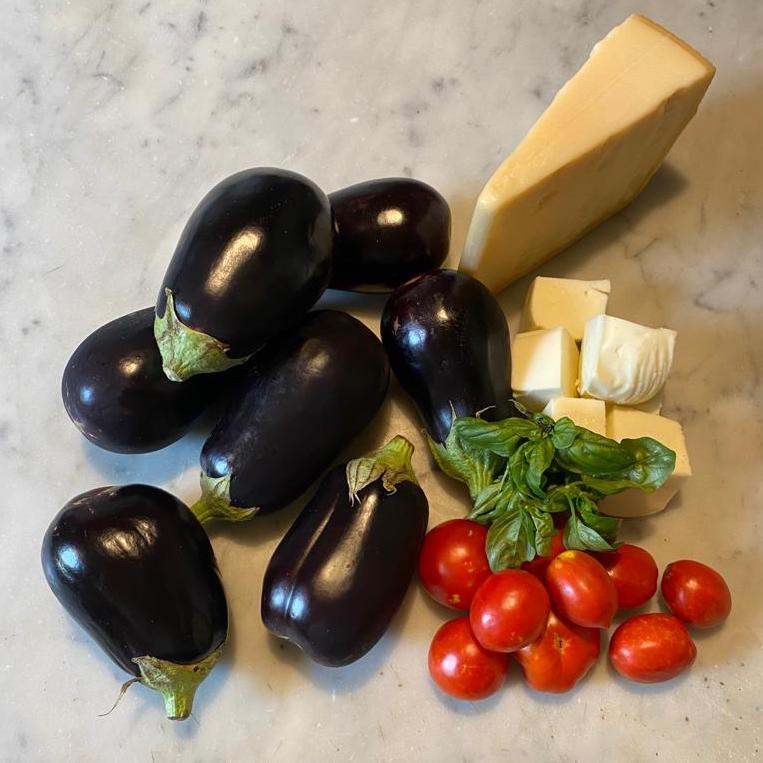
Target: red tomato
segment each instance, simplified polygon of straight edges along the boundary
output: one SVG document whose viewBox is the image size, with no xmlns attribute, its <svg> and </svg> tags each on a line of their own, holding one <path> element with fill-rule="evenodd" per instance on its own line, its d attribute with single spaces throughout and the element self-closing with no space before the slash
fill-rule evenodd
<svg viewBox="0 0 763 763">
<path fill-rule="evenodd" d="M 603 566 L 614 583 L 617 593 L 619 610 L 641 606 L 651 599 L 657 590 L 658 568 L 654 558 L 644 549 L 634 545 L 623 544 L 613 551 L 596 553 L 592 554 Z"/>
<path fill-rule="evenodd" d="M 515 656 L 522 668 L 525 680 L 534 690 L 557 693 L 569 691 L 589 671 L 600 655 L 600 633 L 598 629 L 580 627 L 560 618 L 551 610 L 545 631 L 539 639 L 518 651 Z"/>
<path fill-rule="evenodd" d="M 453 697 L 464 700 L 476 700 L 485 698 L 496 692 L 503 683 L 508 669 L 509 655 L 487 651 L 481 646 L 473 634 L 467 617 L 460 617 L 452 620 L 441 626 L 435 634 L 429 649 L 428 664 L 430 675 L 442 691 Z"/>
<path fill-rule="evenodd" d="M 731 595 L 728 587 L 721 575 L 707 565 L 692 560 L 681 560 L 669 564 L 663 574 L 661 589 L 662 595 L 667 605 L 676 617 L 688 624 L 701 628 L 708 628 L 719 624 L 727 618 L 731 609 Z"/>
<path fill-rule="evenodd" d="M 542 633 L 549 615 L 550 605 L 547 591 L 537 578 L 525 571 L 509 569 L 497 573 L 486 579 L 475 593 L 470 610 L 470 623 L 475 636 L 485 649 L 500 652 L 513 652 L 538 638 Z"/>
<path fill-rule="evenodd" d="M 546 572 L 546 584 L 556 611 L 579 626 L 608 628 L 617 609 L 617 591 L 614 584 L 604 568 L 598 561 L 584 551 L 570 550 L 560 553 L 549 565 Z"/>
<path fill-rule="evenodd" d="M 544 581 L 546 570 L 551 561 L 560 553 L 565 550 L 563 543 L 563 528 L 559 528 L 553 537 L 551 543 L 551 549 L 548 556 L 536 556 L 533 560 L 522 563 L 520 568 L 536 576 L 539 580 Z"/>
<path fill-rule="evenodd" d="M 609 654 L 613 666 L 619 674 L 633 681 L 643 683 L 654 683 L 668 680 L 676 676 L 691 666 L 696 656 L 696 647 L 684 625 L 680 620 L 672 615 L 660 613 L 650 613 L 631 617 L 624 621 L 615 631 L 610 641 Z"/>
<path fill-rule="evenodd" d="M 419 575 L 425 589 L 434 600 L 453 609 L 468 610 L 475 592 L 479 586 L 491 573 L 485 550 L 487 528 L 472 521 L 464 519 L 454 519 L 435 526 L 425 537 L 419 559 Z"/>
</svg>

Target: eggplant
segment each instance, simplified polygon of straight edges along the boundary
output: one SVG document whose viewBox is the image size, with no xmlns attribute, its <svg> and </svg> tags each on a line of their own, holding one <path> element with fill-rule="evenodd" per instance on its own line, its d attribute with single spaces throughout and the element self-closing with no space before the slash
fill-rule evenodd
<svg viewBox="0 0 763 763">
<path fill-rule="evenodd" d="M 228 613 L 225 595 L 210 542 L 199 522 L 182 502 L 165 491 L 144 484 L 93 489 L 70 500 L 53 520 L 44 537 L 42 548 L 43 570 L 48 583 L 59 602 L 121 668 L 134 676 L 131 682 L 138 681 L 162 694 L 168 719 L 178 720 L 189 717 L 196 689 L 218 661 L 228 633 Z"/>
<path fill-rule="evenodd" d="M 428 523 L 428 503 L 411 467 L 412 444 L 399 435 L 380 450 L 331 470 L 277 547 L 265 572 L 260 613 L 268 631 L 297 645 L 313 660 L 326 666 L 342 666 L 361 658 L 379 641 L 402 602 L 414 572 Z"/>
<path fill-rule="evenodd" d="M 388 292 L 417 275 L 439 267 L 447 255 L 450 243 L 451 215 L 447 202 L 437 191 L 425 183 L 410 178 L 384 178 L 356 184 L 328 195 L 334 216 L 336 230 L 330 287 L 358 292 Z"/>
<path fill-rule="evenodd" d="M 383 401 L 389 382 L 389 365 L 380 341 L 366 326 L 346 313 L 326 310 L 309 313 L 298 328 L 279 337 L 254 357 L 238 390 L 231 397 L 228 408 L 204 444 L 201 455 L 201 499 L 191 508 L 202 523 L 214 518 L 238 521 L 282 508 L 303 493 L 374 416 Z"/>
<path fill-rule="evenodd" d="M 501 419 L 517 414 L 511 402 L 509 336 L 506 318 L 497 300 L 481 282 L 463 273 L 451 270 L 440 270 L 417 277 L 395 290 L 386 303 L 381 320 L 381 336 L 392 369 L 404 390 L 411 396 L 424 422 L 430 438 L 436 443 L 445 443 L 454 416 L 474 416 L 481 411 L 487 419 Z"/>
<path fill-rule="evenodd" d="M 327 196 L 311 181 L 295 173 L 271 168 L 255 168 L 236 173 L 215 186 L 196 208 L 185 227 L 164 278 L 156 305 L 155 334 L 168 378 L 179 382 L 196 374 L 216 372 L 243 363 L 274 334 L 299 321 L 325 290 L 329 282 L 333 241 L 332 214 Z"/>
<path fill-rule="evenodd" d="M 71 420 L 86 438 L 101 448 L 118 453 L 145 453 L 165 447 L 184 435 L 198 416 L 215 400 L 222 385 L 220 379 L 208 375 L 195 377 L 183 385 L 170 381 L 163 372 L 162 361 L 153 333 L 154 309 L 150 307 L 115 319 L 90 334 L 74 351 L 64 370 L 61 388 L 64 407 Z"/>
</svg>

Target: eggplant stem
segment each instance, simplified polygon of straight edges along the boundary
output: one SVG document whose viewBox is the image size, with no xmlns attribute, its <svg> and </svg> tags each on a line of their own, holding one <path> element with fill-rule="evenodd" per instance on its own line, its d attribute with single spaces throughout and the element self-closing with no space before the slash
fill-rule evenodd
<svg viewBox="0 0 763 763">
<path fill-rule="evenodd" d="M 185 664 L 175 663 L 149 656 L 135 657 L 132 661 L 138 665 L 141 675 L 140 681 L 145 685 L 159 692 L 164 700 L 167 718 L 171 720 L 184 720 L 190 716 L 196 690 L 212 669 L 220 658 L 224 644 L 221 644 L 216 650 L 197 663 Z"/>
<path fill-rule="evenodd" d="M 404 481 L 419 485 L 411 461 L 414 447 L 404 436 L 397 435 L 381 448 L 366 455 L 348 462 L 346 469 L 346 477 L 350 499 L 353 504 L 359 500 L 358 494 L 364 487 L 381 478 L 384 489 L 390 493 L 396 492 L 396 485 Z"/>
<path fill-rule="evenodd" d="M 203 470 L 200 478 L 202 494 L 198 501 L 191 506 L 191 510 L 201 524 L 205 524 L 213 520 L 218 520 L 238 522 L 249 520 L 259 511 L 259 507 L 242 508 L 231 505 L 230 492 L 231 474 L 220 477 L 210 477 Z"/>
<path fill-rule="evenodd" d="M 162 358 L 164 374 L 172 381 L 181 382 L 197 374 L 219 372 L 245 363 L 252 355 L 239 358 L 232 358 L 228 355 L 229 347 L 226 343 L 202 332 L 191 328 L 182 323 L 175 310 L 173 293 L 169 288 L 165 288 L 166 303 L 164 316 L 156 315 L 154 323 L 154 335 Z"/>
</svg>

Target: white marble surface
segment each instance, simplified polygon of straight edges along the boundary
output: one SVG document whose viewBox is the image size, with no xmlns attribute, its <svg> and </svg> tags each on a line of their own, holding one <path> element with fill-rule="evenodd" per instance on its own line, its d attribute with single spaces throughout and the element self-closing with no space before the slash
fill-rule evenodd
<svg viewBox="0 0 763 763">
<path fill-rule="evenodd" d="M 5 761 L 438 760 L 753 760 L 759 755 L 761 728 L 761 584 L 763 417 L 763 140 L 763 5 L 757 0 L 641 0 L 518 0 L 299 2 L 84 0 L 38 2 L 4 0 L 0 32 L 0 471 L 4 491 L 0 507 L 0 760 Z M 193 720 L 181 725 L 164 720 L 156 696 L 138 686 L 104 719 L 124 677 L 71 622 L 47 589 L 39 569 L 39 543 L 51 517 L 70 496 L 101 484 L 139 480 L 166 486 L 188 501 L 195 499 L 200 432 L 156 456 L 117 457 L 89 447 L 66 419 L 58 393 L 61 368 L 80 339 L 108 319 L 151 303 L 180 227 L 197 200 L 217 179 L 246 166 L 271 164 L 299 170 L 330 190 L 370 177 L 409 173 L 436 185 L 453 204 L 456 256 L 477 191 L 598 39 L 635 9 L 647 13 L 685 37 L 718 65 L 718 74 L 697 116 L 656 178 L 632 206 L 542 269 L 543 274 L 613 279 L 612 311 L 629 319 L 677 328 L 680 342 L 664 410 L 685 424 L 695 475 L 678 503 L 664 514 L 628 526 L 625 536 L 645 544 L 662 564 L 679 557 L 701 558 L 726 573 L 736 606 L 725 628 L 698 637 L 699 657 L 691 673 L 670 684 L 643 689 L 615 679 L 603 660 L 580 688 L 563 697 L 537 696 L 523 686 L 515 666 L 504 692 L 482 704 L 458 704 L 438 696 L 426 677 L 428 639 L 445 616 L 415 586 L 386 638 L 364 660 L 344 670 L 321 669 L 267 637 L 259 618 L 260 581 L 266 559 L 296 510 L 243 527 L 214 529 L 213 540 L 230 598 L 233 634 L 224 661 L 200 691 Z M 434 473 L 420 446 L 415 459 L 436 522 L 464 512 L 463 494 Z M 411 410 L 396 392 L 357 450 L 399 430 L 422 445 Z M 380 300 L 328 296 L 325 303 L 346 304 L 377 328 Z M 501 296 L 514 327 L 525 281 Z"/>
</svg>

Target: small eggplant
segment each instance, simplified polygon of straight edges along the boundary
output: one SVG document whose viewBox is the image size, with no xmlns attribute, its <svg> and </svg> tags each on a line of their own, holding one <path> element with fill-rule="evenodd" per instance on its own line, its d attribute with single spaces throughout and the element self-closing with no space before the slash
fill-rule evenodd
<svg viewBox="0 0 763 763">
<path fill-rule="evenodd" d="M 463 273 L 451 270 L 438 270 L 418 277 L 398 288 L 387 301 L 381 318 L 381 335 L 392 369 L 404 390 L 412 397 L 427 428 L 430 448 L 439 465 L 445 472 L 466 482 L 473 499 L 491 480 L 495 464 L 483 463 L 484 457 L 468 453 L 451 433 L 451 424 L 454 417 L 480 415 L 489 420 L 521 415 L 511 402 L 509 336 L 505 315 L 495 298 L 481 282 Z"/>
<path fill-rule="evenodd" d="M 217 662 L 227 637 L 228 617 L 226 600 L 210 541 L 198 521 L 184 504 L 164 490 L 142 484 L 94 489 L 69 501 L 54 519 L 45 535 L 42 548 L 42 562 L 46 580 L 60 603 L 120 667 L 135 677 L 129 683 L 138 681 L 161 693 L 168 718 L 178 720 L 189 717 L 195 691 Z"/>
<path fill-rule="evenodd" d="M 276 333 L 299 321 L 304 313 L 317 301 L 329 283 L 333 237 L 332 215 L 327 197 L 314 183 L 296 173 L 270 168 L 255 168 L 232 175 L 213 188 L 196 208 L 184 229 L 161 286 L 156 307 L 155 333 L 167 377 L 178 382 L 200 373 L 216 372 L 244 362 Z"/>
<path fill-rule="evenodd" d="M 162 360 L 153 334 L 154 308 L 146 308 L 111 321 L 89 335 L 75 350 L 65 368 L 62 381 L 62 395 L 65 408 L 70 418 L 84 436 L 100 448 L 119 453 L 145 453 L 165 447 L 185 434 L 193 422 L 216 397 L 216 391 L 221 385 L 220 380 L 207 375 L 197 377 L 182 385 L 169 381 L 162 370 Z"/>
<path fill-rule="evenodd" d="M 201 457 L 202 498 L 191 508 L 202 523 L 214 518 L 238 521 L 283 508 L 307 489 L 372 418 L 383 401 L 389 383 L 389 365 L 380 341 L 368 328 L 350 315 L 336 311 L 310 312 L 296 330 L 278 337 L 253 358 L 238 391 L 233 394 L 225 413 L 203 446 Z"/>
<path fill-rule="evenodd" d="M 299 515 L 274 552 L 264 577 L 261 608 L 263 623 L 275 635 L 292 641 L 316 662 L 329 666 L 342 666 L 361 658 L 379 641 L 402 602 L 414 572 L 428 522 L 428 503 L 411 467 L 412 444 L 399 435 L 380 450 L 329 471 L 312 499 Z"/>
<path fill-rule="evenodd" d="M 329 195 L 335 221 L 336 231 L 330 288 L 364 292 L 388 292 L 411 278 L 440 266 L 447 255 L 450 241 L 451 215 L 447 202 L 437 191 L 425 183 L 407 178 L 388 178 L 359 183 Z"/>
<path fill-rule="evenodd" d="M 473 416 L 484 409 L 487 416 L 501 419 L 511 415 L 509 335 L 505 315 L 495 298 L 483 284 L 470 276 L 451 270 L 439 270 L 421 276 L 398 288 L 387 301 L 381 319 L 381 335 L 393 371 L 404 389 L 414 400 L 430 436 L 435 442 L 443 443 L 448 436 L 453 416 Z"/>
</svg>

